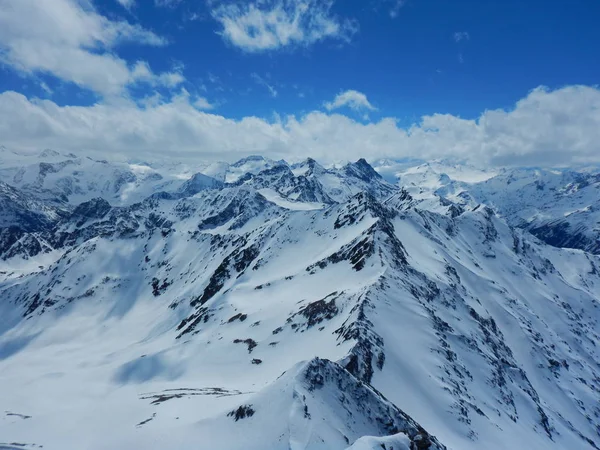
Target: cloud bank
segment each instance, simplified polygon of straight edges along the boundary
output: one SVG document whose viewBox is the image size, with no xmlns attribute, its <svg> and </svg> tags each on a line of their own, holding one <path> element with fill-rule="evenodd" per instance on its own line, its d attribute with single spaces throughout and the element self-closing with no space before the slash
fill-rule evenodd
<svg viewBox="0 0 600 450">
<path fill-rule="evenodd" d="M 177 95 L 167 102 L 150 102 L 144 106 L 124 100 L 114 103 L 101 103 L 91 106 L 59 106 L 51 101 L 28 98 L 16 92 L 0 93 L 0 143 L 17 150 L 33 151 L 49 147 L 59 150 L 78 152 L 97 152 L 109 157 L 121 155 L 131 158 L 186 158 L 190 160 L 233 160 L 253 153 L 294 161 L 310 156 L 329 162 L 351 160 L 363 157 L 368 159 L 409 157 L 427 159 L 452 157 L 476 164 L 560 166 L 600 163 L 600 89 L 587 86 L 570 86 L 553 91 L 540 87 L 532 91 L 510 110 L 490 110 L 484 112 L 474 121 L 447 114 L 435 114 L 422 117 L 420 121 L 407 128 L 400 128 L 395 118 L 384 118 L 376 122 L 358 122 L 344 115 L 314 110 L 302 116 L 289 116 L 270 121 L 255 117 L 234 120 L 199 110 L 188 95 Z"/>
</svg>

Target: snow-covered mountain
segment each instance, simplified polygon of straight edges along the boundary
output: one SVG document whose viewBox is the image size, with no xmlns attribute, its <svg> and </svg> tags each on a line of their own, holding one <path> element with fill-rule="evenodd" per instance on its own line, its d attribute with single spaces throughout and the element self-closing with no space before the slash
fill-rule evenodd
<svg viewBox="0 0 600 450">
<path fill-rule="evenodd" d="M 513 170 L 501 174 L 472 188 L 473 196 L 480 202 L 496 205 L 509 222 L 515 226 L 523 227 L 547 243 L 559 247 L 579 248 L 600 255 L 600 172 L 578 172 L 566 170 Z"/>
<path fill-rule="evenodd" d="M 523 169 L 482 170 L 468 165 L 438 162 L 410 165 L 381 160 L 376 169 L 390 181 L 400 183 L 420 202 L 422 208 L 443 212 L 451 205 L 473 208 L 479 204 L 489 205 L 512 226 L 523 228 L 552 246 L 580 249 L 600 255 L 600 170 L 589 169 L 578 171 L 571 170 Z"/>
<path fill-rule="evenodd" d="M 79 157 L 73 154 L 64 154 L 50 150 L 45 150 L 36 155 L 16 155 L 6 149 L 0 148 L 0 180 L 36 198 L 76 205 L 96 197 L 102 197 L 116 205 L 129 205 L 140 201 L 157 191 L 175 189 L 192 175 L 183 167 L 164 167 L 154 168 L 146 163 L 128 163 L 93 159 L 89 157 Z"/>
<path fill-rule="evenodd" d="M 242 449 L 554 449 L 600 448 L 600 258 L 592 252 L 549 245 L 529 232 L 531 222 L 515 224 L 494 193 L 508 172 L 488 173 L 463 166 L 441 172 L 443 164 L 372 167 L 364 160 L 328 169 L 311 159 L 294 164 L 254 156 L 233 164 L 204 164 L 192 169 L 143 163 L 158 175 L 147 181 L 127 163 L 101 162 L 106 189 L 94 183 L 96 163 L 49 153 L 2 164 L 0 269 L 0 396 L 3 405 L 0 423 L 0 448 L 89 449 L 171 448 Z M 553 201 L 529 193 L 528 183 L 504 182 L 503 193 L 520 196 L 541 209 Z M 57 170 L 36 185 L 48 157 Z M 118 188 L 116 179 L 129 169 L 137 177 Z M 588 216 L 579 216 L 587 231 L 595 229 Z M 63 160 L 81 161 L 77 174 Z M 82 190 L 65 192 L 65 178 Z M 14 181 L 20 166 L 28 176 Z"/>
</svg>

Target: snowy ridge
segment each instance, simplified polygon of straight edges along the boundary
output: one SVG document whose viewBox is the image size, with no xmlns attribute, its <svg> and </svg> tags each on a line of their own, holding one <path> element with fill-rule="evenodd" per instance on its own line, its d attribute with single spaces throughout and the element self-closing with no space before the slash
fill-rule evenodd
<svg viewBox="0 0 600 450">
<path fill-rule="evenodd" d="M 17 242 L 3 244 L 0 272 L 0 391 L 6 412 L 0 423 L 2 440 L 53 449 L 108 448 L 183 448 L 195 444 L 202 448 L 361 449 L 437 449 L 522 448 L 524 441 L 530 449 L 599 448 L 600 336 L 600 259 L 592 253 L 549 246 L 521 228 L 512 228 L 493 208 L 410 193 L 416 186 L 398 187 L 381 178 L 364 160 L 336 169 L 326 169 L 311 159 L 295 165 L 253 157 L 233 166 L 253 169 L 235 180 L 216 174 L 191 175 L 171 189 L 153 191 L 142 202 L 114 206 L 108 198 L 92 198 L 79 205 L 65 202 L 67 213 L 52 217 L 44 227 L 25 230 Z M 35 193 L 12 186 L 25 198 L 35 201 Z"/>
</svg>

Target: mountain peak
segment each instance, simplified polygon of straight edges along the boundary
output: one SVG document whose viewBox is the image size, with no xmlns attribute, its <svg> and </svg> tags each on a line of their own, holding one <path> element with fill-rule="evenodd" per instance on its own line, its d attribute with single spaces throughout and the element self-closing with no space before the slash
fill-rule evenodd
<svg viewBox="0 0 600 450">
<path fill-rule="evenodd" d="M 187 181 L 182 185 L 179 191 L 187 196 L 195 195 L 202 190 L 207 189 L 217 189 L 222 187 L 223 183 L 214 178 L 208 176 L 201 173 L 196 173 Z"/>
<path fill-rule="evenodd" d="M 297 172 L 305 176 L 318 175 L 326 172 L 326 169 L 314 159 L 309 157 L 297 166 L 300 168 L 305 168 L 305 171 L 303 173 Z"/>
<path fill-rule="evenodd" d="M 363 158 L 361 158 L 354 163 L 349 163 L 343 168 L 347 175 L 356 177 L 362 180 L 362 181 L 369 182 L 374 179 L 382 179 L 381 175 L 375 171 L 371 165 Z"/>
</svg>

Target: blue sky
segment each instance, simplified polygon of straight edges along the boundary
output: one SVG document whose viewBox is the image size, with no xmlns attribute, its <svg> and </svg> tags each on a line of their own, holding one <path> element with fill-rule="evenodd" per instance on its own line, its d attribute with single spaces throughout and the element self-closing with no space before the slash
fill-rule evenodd
<svg viewBox="0 0 600 450">
<path fill-rule="evenodd" d="M 223 157 L 246 143 L 222 143 L 202 127 L 212 121 L 233 121 L 241 131 L 258 134 L 247 151 L 287 153 L 286 146 L 299 135 L 310 135 L 308 142 L 323 141 L 312 124 L 335 121 L 356 127 L 346 133 L 338 126 L 321 132 L 348 134 L 377 127 L 378 135 L 356 134 L 369 149 L 378 144 L 386 150 L 371 150 L 374 157 L 414 156 L 430 145 L 440 146 L 430 157 L 444 156 L 444 145 L 449 156 L 468 157 L 476 149 L 479 160 L 497 161 L 525 153 L 524 163 L 552 150 L 552 160 L 562 164 L 593 159 L 597 149 L 585 147 L 572 157 L 557 157 L 582 146 L 573 137 L 584 133 L 584 143 L 596 139 L 591 126 L 579 132 L 569 131 L 562 146 L 545 140 L 542 128 L 537 142 L 518 142 L 509 147 L 512 136 L 488 149 L 499 137 L 489 131 L 506 135 L 508 126 L 523 112 L 539 126 L 551 126 L 538 119 L 550 111 L 534 111 L 543 104 L 564 121 L 558 110 L 565 96 L 575 100 L 574 110 L 596 126 L 600 61 L 596 54 L 600 46 L 600 3 L 593 0 L 553 1 L 345 0 L 258 0 L 241 2 L 230 0 L 0 0 L 0 89 L 9 108 L 22 103 L 23 113 L 45 118 L 26 139 L 8 139 L 10 145 L 29 148 L 50 145 L 62 145 L 69 137 L 61 120 L 97 129 L 110 125 L 98 122 L 127 108 L 131 117 L 162 116 L 160 127 L 184 127 L 188 137 L 177 148 L 194 147 L 193 151 L 215 157 L 223 147 Z M 127 138 L 138 152 L 143 146 L 156 152 L 167 140 L 165 136 L 154 142 L 138 128 L 124 131 L 106 151 L 127 151 Z M 438 130 L 409 149 L 403 138 Z M 443 143 L 439 116 L 453 141 Z M 345 146 L 327 139 L 332 151 Z M 543 85 L 539 100 L 531 93 Z M 384 134 L 390 135 L 390 142 L 380 142 Z M 250 116 L 262 119 L 260 123 L 247 120 Z M 297 129 L 310 122 L 312 129 Z M 84 140 L 77 145 L 93 147 Z M 497 110 L 502 114 L 485 114 Z"/>
</svg>

